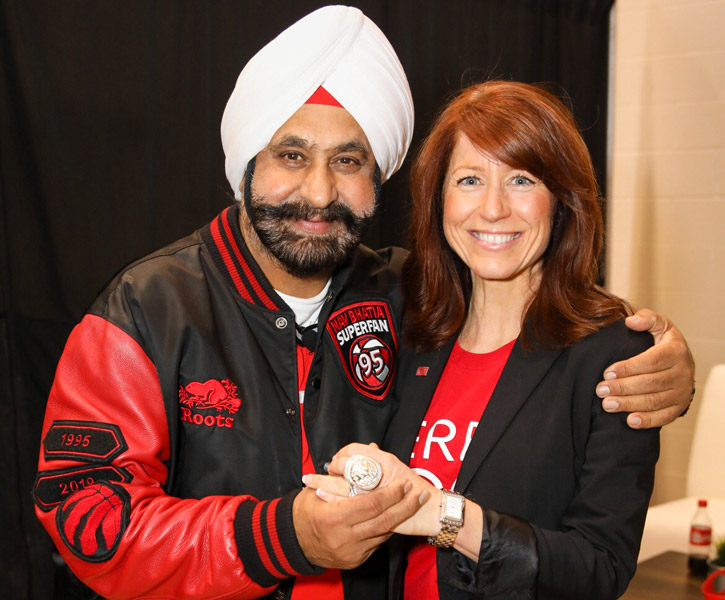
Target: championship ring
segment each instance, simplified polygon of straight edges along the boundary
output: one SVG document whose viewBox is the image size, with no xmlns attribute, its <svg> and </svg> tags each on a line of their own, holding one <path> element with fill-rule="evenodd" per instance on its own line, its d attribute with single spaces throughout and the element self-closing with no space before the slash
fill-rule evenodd
<svg viewBox="0 0 725 600">
<path fill-rule="evenodd" d="M 368 491 L 374 489 L 379 483 L 382 477 L 382 468 L 380 464 L 373 459 L 363 455 L 353 455 L 346 463 L 344 469 L 344 477 L 351 486 Z"/>
</svg>

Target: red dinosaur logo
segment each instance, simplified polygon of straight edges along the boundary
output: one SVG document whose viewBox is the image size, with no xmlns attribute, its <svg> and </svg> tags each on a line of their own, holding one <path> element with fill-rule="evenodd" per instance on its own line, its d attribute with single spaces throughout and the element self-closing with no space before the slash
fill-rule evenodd
<svg viewBox="0 0 725 600">
<path fill-rule="evenodd" d="M 124 488 L 112 482 L 99 482 L 69 496 L 60 506 L 56 515 L 56 521 L 61 539 L 74 554 L 84 560 L 92 562 L 106 561 L 116 552 L 123 534 L 129 522 L 130 497 Z"/>
<path fill-rule="evenodd" d="M 234 418 L 222 416 L 221 412 L 226 411 L 229 415 L 237 412 L 242 404 L 238 396 L 236 385 L 228 379 L 222 380 L 210 379 L 205 382 L 192 382 L 179 388 L 179 398 L 182 421 L 200 425 L 223 427 L 232 427 Z M 208 414 L 204 415 L 197 412 L 192 412 L 192 409 L 201 410 L 215 409 L 217 414 Z"/>
</svg>

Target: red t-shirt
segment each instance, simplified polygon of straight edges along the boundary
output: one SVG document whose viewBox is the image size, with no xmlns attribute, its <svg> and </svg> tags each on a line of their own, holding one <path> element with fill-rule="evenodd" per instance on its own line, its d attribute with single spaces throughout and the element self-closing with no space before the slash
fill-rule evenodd
<svg viewBox="0 0 725 600">
<path fill-rule="evenodd" d="M 340 571 L 336 569 L 327 569 L 322 575 L 298 576 L 295 580 L 291 600 L 343 600 L 344 596 Z M 303 414 L 304 408 L 304 392 L 314 353 L 306 348 L 298 344 L 297 349 L 299 408 L 302 430 L 302 458 L 303 462 L 302 469 L 302 474 L 315 473 L 315 468 L 311 458 L 304 428 Z"/>
<path fill-rule="evenodd" d="M 440 489 L 453 489 L 463 460 L 472 438 L 514 345 L 515 340 L 490 353 L 477 354 L 466 351 L 456 342 L 422 423 L 409 463 L 416 472 Z M 405 598 L 413 600 L 438 600 L 435 547 L 428 544 L 424 538 L 419 538 L 412 546 L 408 555 L 408 565 L 405 576 Z"/>
</svg>

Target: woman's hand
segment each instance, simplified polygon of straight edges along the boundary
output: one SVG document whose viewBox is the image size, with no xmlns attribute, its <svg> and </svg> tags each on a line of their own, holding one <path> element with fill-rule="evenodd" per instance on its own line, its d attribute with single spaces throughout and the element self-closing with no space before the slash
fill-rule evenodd
<svg viewBox="0 0 725 600">
<path fill-rule="evenodd" d="M 332 459 L 328 466 L 328 473 L 331 475 L 343 475 L 345 466 L 349 458 L 355 455 L 362 455 L 367 456 L 377 461 L 382 466 L 382 478 L 378 486 L 383 487 L 395 479 L 409 479 L 413 478 L 422 479 L 407 465 L 399 460 L 395 455 L 382 451 L 374 442 L 368 445 L 356 443 L 352 443 L 340 449 Z"/>
<path fill-rule="evenodd" d="M 315 490 L 318 497 L 328 502 L 334 502 L 349 497 L 351 488 L 350 484 L 342 476 L 337 476 L 317 474 L 307 474 L 302 477 L 302 481 L 306 487 Z M 358 494 L 367 493 L 365 490 L 360 490 Z"/>
</svg>

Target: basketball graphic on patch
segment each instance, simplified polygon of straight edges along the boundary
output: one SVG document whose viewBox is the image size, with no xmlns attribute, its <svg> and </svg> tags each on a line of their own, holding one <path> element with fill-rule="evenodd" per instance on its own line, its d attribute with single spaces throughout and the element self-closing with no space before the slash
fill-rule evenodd
<svg viewBox="0 0 725 600">
<path fill-rule="evenodd" d="M 392 366 L 392 354 L 390 348 L 375 335 L 363 335 L 356 339 L 350 349 L 350 361 L 355 377 L 360 385 L 371 390 L 376 390 L 386 385 Z"/>
<path fill-rule="evenodd" d="M 109 482 L 100 482 L 71 495 L 58 508 L 56 516 L 57 528 L 64 543 L 77 556 L 89 562 L 101 562 L 109 559 L 115 552 L 129 521 L 130 497 L 123 487 Z"/>
<path fill-rule="evenodd" d="M 339 364 L 343 369 L 348 382 L 356 392 L 377 403 L 385 400 L 393 380 L 398 346 L 396 327 L 387 302 L 373 301 L 357 302 L 341 307 L 329 316 L 326 326 L 326 330 L 339 358 Z"/>
</svg>

